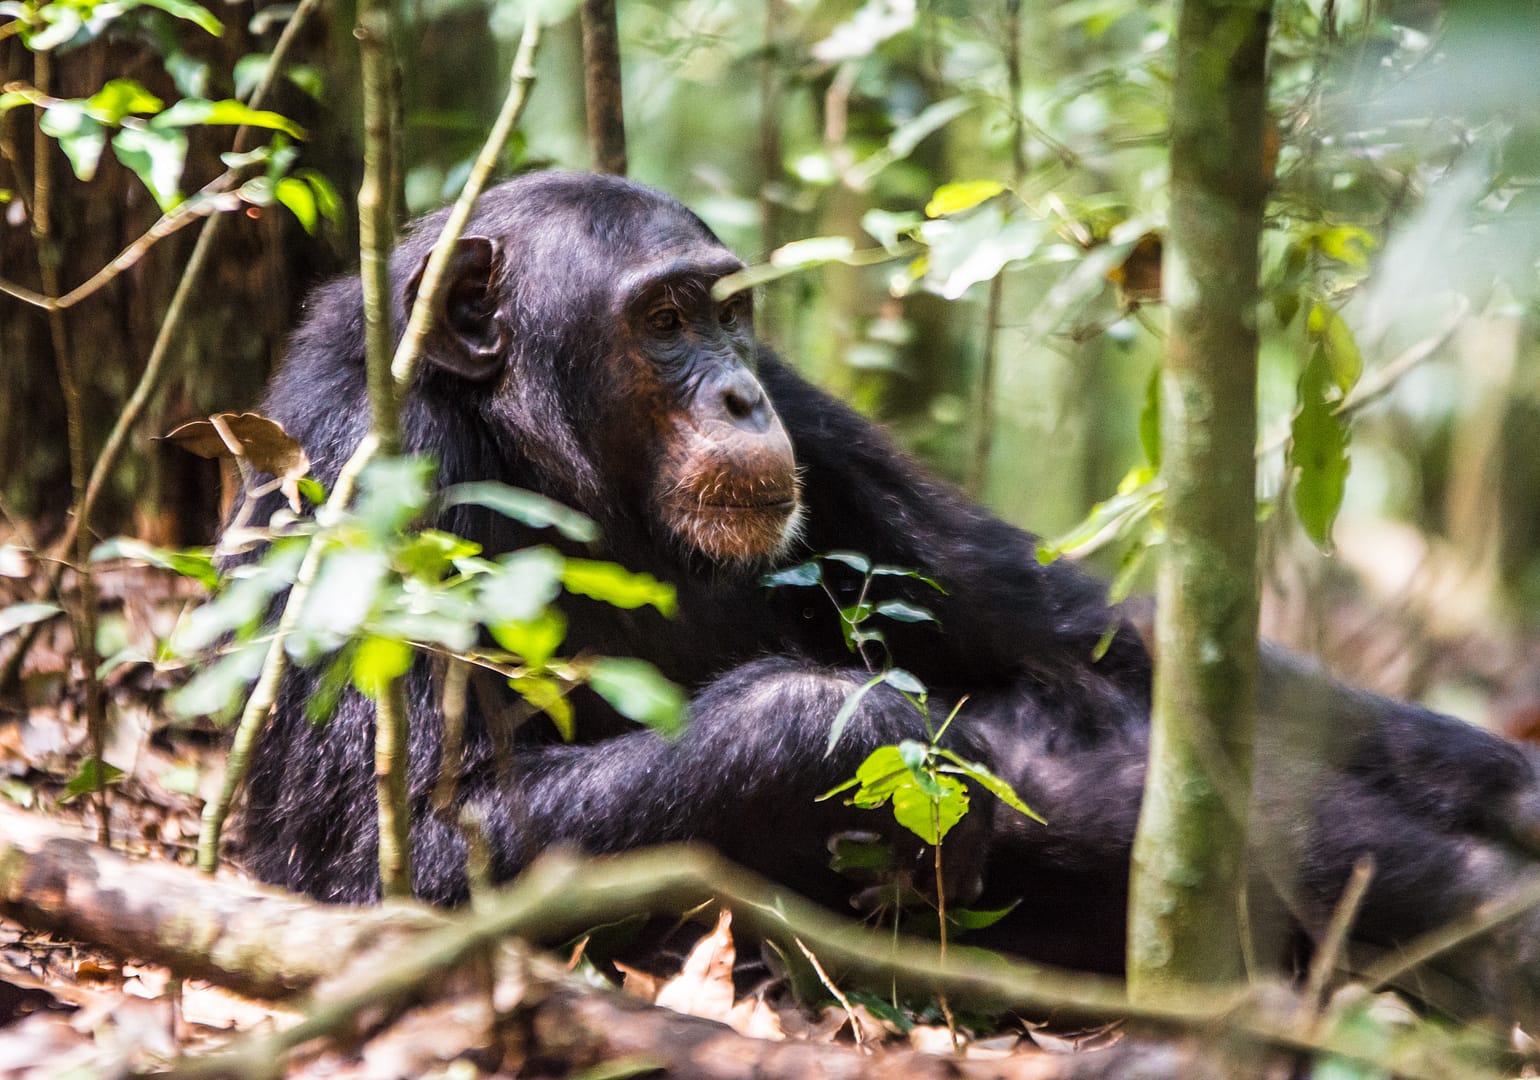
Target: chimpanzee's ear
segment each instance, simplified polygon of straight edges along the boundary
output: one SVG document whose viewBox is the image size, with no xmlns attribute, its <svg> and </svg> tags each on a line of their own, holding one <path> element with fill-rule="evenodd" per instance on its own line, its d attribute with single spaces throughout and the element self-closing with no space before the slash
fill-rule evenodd
<svg viewBox="0 0 1540 1080">
<path fill-rule="evenodd" d="M 498 374 L 506 360 L 507 341 L 498 316 L 498 272 L 501 256 L 498 243 L 484 236 L 462 236 L 455 245 L 423 350 L 423 360 L 469 380 L 484 381 Z M 426 255 L 407 285 L 405 300 L 409 311 L 416 299 L 428 259 Z"/>
</svg>

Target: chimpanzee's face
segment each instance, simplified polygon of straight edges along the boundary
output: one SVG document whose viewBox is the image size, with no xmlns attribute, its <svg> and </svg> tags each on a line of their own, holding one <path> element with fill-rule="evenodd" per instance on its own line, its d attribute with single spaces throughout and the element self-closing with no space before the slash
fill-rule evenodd
<svg viewBox="0 0 1540 1080">
<path fill-rule="evenodd" d="M 778 554 L 795 538 L 801 513 L 794 455 L 787 433 L 755 374 L 756 352 L 752 298 L 746 292 L 715 300 L 711 286 L 743 265 L 720 245 L 683 243 L 657 258 L 631 268 L 617 280 L 614 317 L 620 331 L 619 360 L 627 367 L 628 401 L 619 404 L 636 431 L 646 429 L 651 443 L 650 503 L 659 522 L 677 543 L 718 563 L 752 564 Z"/>
<path fill-rule="evenodd" d="M 662 194 L 613 177 L 551 173 L 531 175 L 501 186 L 482 200 L 475 225 L 487 235 L 468 234 L 458 243 L 429 358 L 441 368 L 484 387 L 482 400 L 501 436 L 537 464 L 555 489 L 604 521 L 627 516 L 678 551 L 723 565 L 754 566 L 782 552 L 796 536 L 801 513 L 796 465 L 788 435 L 755 374 L 757 352 L 751 296 L 746 293 L 715 300 L 711 287 L 743 266 L 693 213 Z M 406 300 L 415 295 L 416 276 L 407 281 Z"/>
</svg>

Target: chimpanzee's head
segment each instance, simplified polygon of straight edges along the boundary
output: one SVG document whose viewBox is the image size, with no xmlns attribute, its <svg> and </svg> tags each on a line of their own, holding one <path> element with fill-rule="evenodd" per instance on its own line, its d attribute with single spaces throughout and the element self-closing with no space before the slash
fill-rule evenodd
<svg viewBox="0 0 1540 1080">
<path fill-rule="evenodd" d="M 512 181 L 485 193 L 458 249 L 442 307 L 424 354 L 438 380 L 447 375 L 478 400 L 481 420 L 533 474 L 519 479 L 578 505 L 610 527 L 642 527 L 676 549 L 722 564 L 753 565 L 781 552 L 796 536 L 801 510 L 791 441 L 755 373 L 760 348 L 754 333 L 752 299 L 747 293 L 714 300 L 711 286 L 743 265 L 691 211 L 659 192 L 616 177 L 546 172 Z M 443 215 L 434 215 L 403 244 L 394 265 L 403 303 L 410 303 Z"/>
</svg>

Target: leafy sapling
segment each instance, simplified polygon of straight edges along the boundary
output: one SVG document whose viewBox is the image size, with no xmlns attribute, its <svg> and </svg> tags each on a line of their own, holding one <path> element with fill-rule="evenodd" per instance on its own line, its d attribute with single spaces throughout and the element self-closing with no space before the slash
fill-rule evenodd
<svg viewBox="0 0 1540 1080">
<path fill-rule="evenodd" d="M 926 738 L 876 748 L 860 765 L 854 777 L 820 796 L 820 801 L 853 790 L 848 804 L 872 810 L 890 803 L 896 822 L 933 848 L 936 892 L 943 948 L 946 940 L 946 914 L 942 872 L 942 846 L 945 836 L 968 813 L 970 805 L 966 779 L 970 779 L 1020 813 L 1042 821 L 1003 780 L 981 763 L 971 762 L 941 745 L 941 740 L 966 703 L 966 696 L 955 704 L 938 728 L 933 722 L 927 686 L 911 672 L 894 666 L 883 631 L 869 624 L 878 617 L 906 623 L 931 622 L 940 625 L 932 611 L 902 599 L 875 599 L 871 593 L 877 578 L 911 579 L 945 594 L 942 585 L 915 570 L 872 563 L 866 556 L 852 552 L 831 552 L 765 577 L 765 584 L 772 587 L 821 587 L 839 613 L 844 643 L 874 674 L 848 694 L 831 727 L 828 748 L 833 750 L 864 698 L 879 685 L 892 686 L 916 711 L 924 722 Z M 827 563 L 838 563 L 862 575 L 854 603 L 842 603 L 824 570 Z M 881 649 L 881 668 L 876 667 L 875 649 Z"/>
</svg>

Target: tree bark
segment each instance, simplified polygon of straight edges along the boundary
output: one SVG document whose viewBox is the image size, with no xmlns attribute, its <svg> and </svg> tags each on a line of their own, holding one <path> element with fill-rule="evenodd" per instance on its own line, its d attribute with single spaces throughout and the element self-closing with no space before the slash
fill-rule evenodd
<svg viewBox="0 0 1540 1080">
<path fill-rule="evenodd" d="M 1179 19 L 1173 114 L 1171 207 L 1164 276 L 1172 326 L 1160 381 L 1167 536 L 1157 586 L 1157 661 L 1149 770 L 1132 869 L 1128 955 L 1131 992 L 1147 999 L 1179 984 L 1226 982 L 1242 975 L 1240 915 L 1246 866 L 1246 835 L 1257 676 L 1255 473 L 1258 244 L 1267 183 L 1263 163 L 1266 46 L 1270 15 L 1269 0 L 1184 0 Z"/>
<path fill-rule="evenodd" d="M 600 172 L 624 176 L 628 170 L 623 108 L 621 69 L 615 0 L 584 0 L 581 13 L 588 132 L 594 168 Z"/>
</svg>

